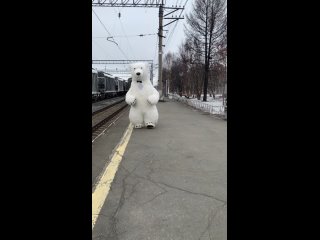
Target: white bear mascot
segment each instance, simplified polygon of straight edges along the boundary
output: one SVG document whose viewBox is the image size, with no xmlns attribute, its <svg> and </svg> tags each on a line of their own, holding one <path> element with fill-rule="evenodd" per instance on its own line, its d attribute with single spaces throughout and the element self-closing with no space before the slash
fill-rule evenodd
<svg viewBox="0 0 320 240">
<path fill-rule="evenodd" d="M 132 80 L 130 88 L 126 95 L 125 99 L 127 104 L 131 105 L 129 116 L 130 121 L 134 126 L 136 128 L 142 128 L 144 125 L 148 128 L 154 128 L 158 121 L 158 111 L 156 105 L 159 100 L 159 93 L 153 86 L 150 80 L 150 71 L 147 63 L 138 62 L 131 65 Z"/>
</svg>

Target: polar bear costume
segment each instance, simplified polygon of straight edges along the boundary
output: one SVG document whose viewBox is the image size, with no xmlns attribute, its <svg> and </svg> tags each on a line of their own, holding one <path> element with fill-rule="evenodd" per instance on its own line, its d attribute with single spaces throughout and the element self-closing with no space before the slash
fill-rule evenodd
<svg viewBox="0 0 320 240">
<path fill-rule="evenodd" d="M 129 91 L 127 92 L 125 100 L 126 100 L 127 104 L 131 105 L 129 116 L 130 121 L 134 126 L 136 128 L 141 128 L 146 125 L 149 128 L 154 128 L 158 121 L 158 111 L 156 105 L 159 100 L 159 93 L 153 86 L 150 80 L 150 71 L 147 63 L 138 62 L 131 65 L 132 82 Z"/>
</svg>

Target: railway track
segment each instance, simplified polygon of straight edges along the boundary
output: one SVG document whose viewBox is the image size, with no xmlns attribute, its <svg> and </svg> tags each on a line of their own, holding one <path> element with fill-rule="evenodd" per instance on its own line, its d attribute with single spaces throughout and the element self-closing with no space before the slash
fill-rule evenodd
<svg viewBox="0 0 320 240">
<path fill-rule="evenodd" d="M 93 116 L 113 106 L 122 102 L 126 98 L 122 97 L 117 97 L 115 98 L 110 99 L 107 101 L 102 102 L 100 103 L 93 103 L 92 106 L 92 116 Z"/>
<path fill-rule="evenodd" d="M 92 113 L 92 135 L 97 135 L 97 131 L 99 130 L 100 131 L 102 126 L 108 122 L 116 116 L 128 106 L 126 102 L 125 103 L 124 98 L 116 102 L 103 108 L 96 111 Z"/>
</svg>

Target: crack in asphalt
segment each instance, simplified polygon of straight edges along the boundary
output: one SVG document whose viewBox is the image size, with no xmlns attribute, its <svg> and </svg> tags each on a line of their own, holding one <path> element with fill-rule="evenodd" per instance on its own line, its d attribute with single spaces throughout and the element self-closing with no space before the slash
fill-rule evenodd
<svg viewBox="0 0 320 240">
<path fill-rule="evenodd" d="M 151 199 L 141 204 L 144 205 L 151 202 L 160 196 L 168 192 L 169 191 L 164 191 L 166 192 L 162 192 L 156 195 Z"/>
<path fill-rule="evenodd" d="M 210 240 L 213 240 L 213 236 L 212 238 L 211 233 L 209 230 L 213 223 L 215 218 L 216 217 L 218 212 L 224 208 L 227 204 L 228 203 L 225 203 L 219 206 L 217 206 L 215 210 L 211 210 L 211 211 L 208 217 L 208 222 L 206 227 L 202 233 L 201 234 L 198 240 L 202 240 L 201 239 L 206 232 L 208 232 L 208 233 Z"/>
<path fill-rule="evenodd" d="M 184 189 L 171 185 L 161 182 L 158 182 L 156 183 L 161 184 L 169 188 L 170 188 L 181 191 L 192 194 L 197 195 L 198 195 L 210 198 L 215 200 L 226 204 L 227 203 L 226 201 L 210 195 L 203 193 L 194 192 L 189 190 Z"/>
<path fill-rule="evenodd" d="M 168 192 L 167 188 L 184 192 L 190 194 L 206 197 L 223 203 L 215 209 L 211 211 L 208 217 L 208 223 L 206 227 L 199 237 L 200 240 L 207 231 L 211 240 L 213 239 L 209 230 L 211 225 L 212 225 L 217 214 L 220 209 L 227 205 L 226 201 L 210 195 L 203 193 L 196 192 L 185 189 L 172 185 L 151 179 L 151 175 L 154 174 L 155 170 L 153 167 L 147 167 L 148 171 L 145 176 L 141 176 L 135 173 L 136 169 L 142 164 L 146 164 L 146 161 L 141 161 L 130 171 L 125 167 L 121 164 L 118 169 L 122 169 L 126 172 L 122 179 L 121 187 L 122 189 L 119 201 L 115 211 L 111 217 L 111 228 L 109 233 L 106 237 L 101 235 L 97 237 L 105 237 L 105 239 L 119 239 L 119 235 L 125 232 L 119 233 L 117 229 L 118 215 L 121 210 L 123 206 L 125 201 L 131 198 L 136 191 L 136 187 L 142 182 L 138 181 L 132 185 L 127 182 L 128 177 L 130 177 L 138 179 L 142 179 L 146 181 L 150 182 L 162 190 L 161 192 L 157 194 L 147 201 L 142 203 L 141 205 L 144 205 L 153 201 Z M 152 159 L 147 162 L 153 164 L 153 160 L 154 154 L 149 154 L 146 156 Z M 128 185 L 131 185 L 131 190 L 127 197 L 125 197 L 128 190 Z M 101 214 L 99 215 L 107 217 L 106 215 Z"/>
</svg>

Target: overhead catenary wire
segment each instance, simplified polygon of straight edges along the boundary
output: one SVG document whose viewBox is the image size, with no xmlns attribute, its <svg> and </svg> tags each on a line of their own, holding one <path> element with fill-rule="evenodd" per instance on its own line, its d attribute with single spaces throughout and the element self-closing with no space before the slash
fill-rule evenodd
<svg viewBox="0 0 320 240">
<path fill-rule="evenodd" d="M 135 55 L 135 54 L 128 38 L 126 35 L 126 33 L 124 29 L 123 25 L 120 18 L 119 19 L 119 23 L 120 21 L 121 28 L 126 37 L 125 37 L 128 43 L 128 45 L 133 57 L 136 58 Z"/>
<path fill-rule="evenodd" d="M 168 38 L 166 42 L 166 45 L 169 45 L 171 39 L 174 33 L 174 29 L 175 30 L 177 26 L 179 21 L 177 21 L 174 26 L 171 32 L 170 33 Z M 180 18 L 182 14 L 184 9 L 182 9 L 182 11 L 180 13 L 179 18 Z M 186 1 L 183 7 L 185 7 L 188 1 L 189 0 L 186 0 Z M 182 1 L 183 0 L 181 0 L 180 5 Z"/>
<path fill-rule="evenodd" d="M 93 42 L 94 43 L 106 54 L 107 57 L 108 55 L 105 49 L 99 44 L 98 45 L 98 41 L 97 43 L 94 39 Z"/>
<path fill-rule="evenodd" d="M 170 28 L 166 30 L 166 33 L 165 38 L 167 38 L 167 42 L 166 40 L 165 45 L 167 47 L 169 43 L 169 40 L 172 36 L 178 22 L 178 20 L 172 28 L 172 24 L 171 26 L 170 24 L 168 28 Z M 177 7 L 178 5 L 178 1 L 180 0 L 177 0 L 176 5 Z M 183 10 L 182 10 L 179 16 L 180 17 L 182 13 Z M 180 4 L 181 6 L 181 2 L 184 0 L 181 0 Z M 169 38 L 168 36 L 169 34 Z"/>
<path fill-rule="evenodd" d="M 125 37 L 127 39 L 128 45 L 128 46 L 133 53 L 132 47 L 128 38 L 133 37 L 143 37 L 155 35 L 158 35 L 158 33 L 145 34 L 141 34 L 127 35 L 123 26 L 123 24 L 120 18 L 123 17 L 121 12 L 120 11 L 119 6 L 116 11 L 115 9 L 117 8 L 112 8 L 115 12 L 117 17 L 119 18 L 119 23 L 120 21 L 122 32 L 123 30 L 124 35 L 117 35 L 113 36 L 103 23 L 95 11 L 92 9 L 95 15 L 98 19 L 100 23 L 108 34 L 108 39 L 116 41 L 115 38 L 121 38 Z M 171 24 L 171 26 L 168 26 L 171 31 L 167 31 L 165 35 L 167 38 L 165 43 L 167 47 L 170 44 L 176 28 L 178 24 L 178 20 L 175 24 Z M 183 6 L 184 8 L 188 2 L 188 0 L 175 0 L 176 6 L 181 6 L 182 1 L 186 1 L 185 2 Z M 128 59 L 126 55 L 122 49 L 118 46 L 117 46 L 122 53 Z M 95 37 L 91 37 L 94 39 L 105 38 L 107 37 L 103 37 L 97 36 Z M 180 18 L 182 14 L 184 9 L 182 9 L 179 16 Z M 158 43 L 158 38 L 157 41 Z M 157 51 L 157 46 L 156 49 Z"/>
<path fill-rule="evenodd" d="M 117 7 L 118 11 L 118 12 L 113 8 L 112 8 L 119 20 L 121 29 L 122 31 L 125 35 L 122 36 L 125 37 L 127 40 L 129 48 L 132 54 L 133 58 L 136 58 L 132 47 L 128 38 L 127 34 L 125 32 L 121 19 L 121 12 L 119 7 Z M 116 36 L 112 36 L 113 38 Z"/>
<path fill-rule="evenodd" d="M 171 40 L 174 33 L 174 29 L 175 30 L 177 26 L 179 21 L 177 21 L 174 26 L 172 30 L 172 32 L 171 30 L 168 38 L 165 44 L 168 48 L 169 45 Z M 182 14 L 184 9 L 185 9 L 185 7 L 187 4 L 189 0 L 186 0 L 183 6 L 183 8 L 181 12 L 180 13 L 179 18 L 180 18 Z M 183 0 L 181 0 L 180 4 L 181 4 Z"/>
<path fill-rule="evenodd" d="M 92 10 L 95 15 L 103 27 L 109 35 L 109 37 L 113 35 L 109 32 L 104 24 L 96 13 L 92 7 Z"/>
<path fill-rule="evenodd" d="M 112 36 L 110 37 L 115 38 L 130 37 L 143 37 L 147 36 L 158 35 L 158 33 L 152 33 L 148 34 L 143 34 L 127 35 L 120 35 Z M 107 38 L 105 37 L 91 37 L 94 38 Z"/>
<path fill-rule="evenodd" d="M 98 18 L 99 21 L 103 27 L 109 35 L 108 38 L 112 38 L 112 34 L 108 31 L 106 27 L 101 20 L 92 7 L 92 10 L 97 18 Z M 129 59 L 127 56 L 116 42 L 116 45 L 119 50 L 124 56 L 128 61 Z"/>
</svg>

